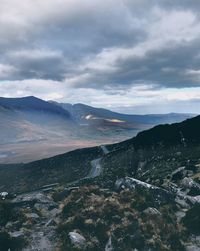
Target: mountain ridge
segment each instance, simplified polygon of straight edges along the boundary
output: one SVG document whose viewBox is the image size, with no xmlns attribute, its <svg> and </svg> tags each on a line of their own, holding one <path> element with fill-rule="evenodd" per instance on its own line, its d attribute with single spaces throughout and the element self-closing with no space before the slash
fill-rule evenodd
<svg viewBox="0 0 200 251">
<path fill-rule="evenodd" d="M 6 98 L 0 97 L 0 106 L 1 106 L 8 109 L 21 110 L 27 110 L 29 109 L 39 111 L 49 112 L 65 116 L 69 118 L 70 116 L 70 114 L 65 110 L 60 107 L 48 102 L 38 98 L 34 96 L 26 96 L 28 97 L 16 98 Z"/>
<path fill-rule="evenodd" d="M 134 120 L 141 123 L 143 122 L 147 122 L 151 124 L 155 123 L 159 123 L 159 122 L 162 118 L 166 117 L 166 119 L 171 116 L 174 117 L 183 116 L 180 119 L 190 116 L 190 117 L 195 116 L 195 114 L 181 113 L 172 113 L 174 112 L 163 114 L 124 114 L 103 108 L 98 108 L 90 106 L 85 104 L 79 103 L 74 104 L 66 103 L 60 103 L 53 101 L 48 101 L 56 104 L 62 107 L 65 109 L 69 109 L 69 113 L 70 111 L 73 115 L 73 112 L 77 110 L 82 110 L 82 115 L 86 115 L 83 113 L 87 113 L 88 116 L 91 112 L 91 114 L 98 117 L 99 116 L 106 119 L 106 118 L 110 119 L 115 118 L 127 120 L 129 122 L 134 122 Z M 152 120 L 156 120 L 155 122 Z"/>
<path fill-rule="evenodd" d="M 62 107 L 57 103 L 48 102 L 32 96 L 21 98 L 0 98 L 0 143 L 1 147 L 0 152 L 0 163 L 13 163 L 28 162 L 49 157 L 79 148 L 89 147 L 99 145 L 120 142 L 132 137 L 142 130 L 148 129 L 158 124 L 166 123 L 179 122 L 193 115 L 187 114 L 149 115 L 126 115 L 99 108 L 92 107 L 81 104 L 69 105 L 71 104 L 63 104 Z"/>
</svg>

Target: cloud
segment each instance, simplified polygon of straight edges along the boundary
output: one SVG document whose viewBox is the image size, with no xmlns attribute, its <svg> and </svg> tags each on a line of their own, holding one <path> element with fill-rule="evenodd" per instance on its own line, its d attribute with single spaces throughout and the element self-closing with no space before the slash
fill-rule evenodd
<svg viewBox="0 0 200 251">
<path fill-rule="evenodd" d="M 0 64 L 0 78 L 3 79 L 4 79 L 12 75 L 17 72 L 17 69 L 11 65 L 7 64 Z"/>
<path fill-rule="evenodd" d="M 28 49 L 30 50 L 25 50 L 13 51 L 9 52 L 8 57 L 12 62 L 12 63 L 18 67 L 18 71 L 16 77 L 19 79 L 24 79 L 35 78 L 33 77 L 40 79 L 58 79 L 56 80 L 63 78 L 65 73 L 65 65 L 64 58 L 62 52 L 57 50 L 37 49 Z"/>
<path fill-rule="evenodd" d="M 98 100 L 104 101 L 101 105 L 108 107 L 126 106 L 129 102 L 133 106 L 148 102 L 152 96 L 151 102 L 155 102 L 158 97 L 158 89 L 162 93 L 169 91 L 173 94 L 177 89 L 185 92 L 187 88 L 200 88 L 200 62 L 199 58 L 200 42 L 200 2 L 196 0 L 165 0 L 161 1 L 151 0 L 109 0 L 105 1 L 99 0 L 46 0 L 42 1 L 22 0 L 2 0 L 0 11 L 0 88 L 2 95 L 34 95 L 46 98 L 53 97 L 58 100 L 81 101 L 92 104 Z M 140 92 L 138 88 L 148 86 Z M 86 94 L 83 100 L 82 93 L 83 89 Z M 108 103 L 112 94 L 112 104 Z M 174 98 L 179 100 L 177 93 Z M 134 97 L 140 93 L 141 97 Z"/>
</svg>

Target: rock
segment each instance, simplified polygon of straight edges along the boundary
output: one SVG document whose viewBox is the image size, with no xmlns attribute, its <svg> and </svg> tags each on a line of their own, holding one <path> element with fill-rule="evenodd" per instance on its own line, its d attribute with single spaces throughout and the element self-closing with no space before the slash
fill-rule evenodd
<svg viewBox="0 0 200 251">
<path fill-rule="evenodd" d="M 177 218 L 177 222 L 181 222 L 182 218 L 185 217 L 186 213 L 183 211 L 179 211 L 175 213 L 175 214 Z"/>
<path fill-rule="evenodd" d="M 170 192 L 166 190 L 150 184 L 145 182 L 143 182 L 134 178 L 129 177 L 125 177 L 125 178 L 118 179 L 115 183 L 115 189 L 118 191 L 125 189 L 130 189 L 134 190 L 135 189 L 139 191 L 140 190 L 148 192 L 155 198 L 154 203 L 155 201 L 155 205 L 159 205 L 163 203 L 166 203 L 173 202 L 175 196 Z"/>
<path fill-rule="evenodd" d="M 36 203 L 34 206 L 35 209 L 39 211 L 44 211 L 42 210 L 46 211 L 51 210 L 57 207 L 58 206 L 57 203 L 53 202 L 48 202 L 50 203 Z"/>
<path fill-rule="evenodd" d="M 55 208 L 48 213 L 50 214 L 52 218 L 57 216 L 63 211 L 60 209 Z"/>
<path fill-rule="evenodd" d="M 13 222 L 8 222 L 5 227 L 7 229 L 12 230 L 19 229 L 21 225 L 20 221 L 17 221 Z"/>
<path fill-rule="evenodd" d="M 125 178 L 118 179 L 115 183 L 115 189 L 118 191 L 125 189 L 125 188 L 134 189 L 137 187 L 149 188 L 148 189 L 155 187 L 149 184 L 133 178 L 129 177 L 125 177 Z"/>
<path fill-rule="evenodd" d="M 39 216 L 35 213 L 29 213 L 25 214 L 25 215 L 27 219 L 35 220 L 39 219 Z"/>
<path fill-rule="evenodd" d="M 52 202 L 47 196 L 42 193 L 38 192 L 32 192 L 34 193 L 29 193 L 20 195 L 15 198 L 10 202 L 14 204 L 17 206 L 28 206 L 28 205 L 32 206 L 36 203 L 44 203 L 42 204 L 48 203 L 52 203 Z"/>
<path fill-rule="evenodd" d="M 12 229 L 13 227 L 13 223 L 12 222 L 8 222 L 5 227 L 7 229 Z"/>
<path fill-rule="evenodd" d="M 23 238 L 24 237 L 24 233 L 21 231 L 17 231 L 13 232 L 9 232 L 10 236 L 13 238 Z"/>
<path fill-rule="evenodd" d="M 110 236 L 105 248 L 105 251 L 114 251 L 113 245 L 112 244 L 112 240 L 111 236 Z"/>
<path fill-rule="evenodd" d="M 92 219 L 86 219 L 84 223 L 87 225 L 93 225 L 94 223 Z"/>
<path fill-rule="evenodd" d="M 155 208 L 149 207 L 142 212 L 145 214 L 151 216 L 161 216 L 161 213 Z"/>
<path fill-rule="evenodd" d="M 191 245 L 193 244 L 186 246 L 186 251 L 200 251 L 200 247 L 198 247 L 195 245 Z"/>
<path fill-rule="evenodd" d="M 185 188 L 189 188 L 193 187 L 193 186 L 195 182 L 190 178 L 186 177 L 181 181 L 180 185 L 184 188 L 187 189 Z"/>
<path fill-rule="evenodd" d="M 190 177 L 194 175 L 194 172 L 192 170 L 188 170 L 187 172 L 187 176 Z"/>
<path fill-rule="evenodd" d="M 9 195 L 8 192 L 1 192 L 0 195 L 0 199 L 5 200 L 8 196 Z"/>
<path fill-rule="evenodd" d="M 50 205 L 46 204 L 36 203 L 34 206 L 35 209 L 39 211 L 46 210 L 48 210 L 49 206 Z"/>
<path fill-rule="evenodd" d="M 27 229 L 28 228 L 29 228 L 33 225 L 28 221 L 27 221 L 23 223 L 22 226 Z"/>
<path fill-rule="evenodd" d="M 57 202 L 58 201 L 63 200 L 65 198 L 72 192 L 70 191 L 77 190 L 80 188 L 77 186 L 75 187 L 68 187 L 66 188 L 62 191 L 56 194 L 55 198 Z"/>
<path fill-rule="evenodd" d="M 197 182 L 193 181 L 193 179 L 186 177 L 181 181 L 181 186 L 186 189 L 190 189 L 189 193 L 188 194 L 188 195 L 195 196 L 200 195 L 200 186 Z"/>
<path fill-rule="evenodd" d="M 180 180 L 186 175 L 187 171 L 185 170 L 185 166 L 181 167 L 179 167 L 179 168 L 172 172 L 171 176 L 171 180 L 176 181 Z"/>
<path fill-rule="evenodd" d="M 45 225 L 45 227 L 51 226 L 55 226 L 56 224 L 56 222 L 52 219 L 50 219 Z"/>
<path fill-rule="evenodd" d="M 76 232 L 69 232 L 69 237 L 71 241 L 72 244 L 80 248 L 82 247 L 83 248 L 86 244 L 86 240 L 83 236 Z"/>
<path fill-rule="evenodd" d="M 188 203 L 186 201 L 186 197 L 185 199 L 180 197 L 181 196 L 177 196 L 175 199 L 175 202 L 182 208 L 184 208 L 189 209 L 190 207 Z"/>
<path fill-rule="evenodd" d="M 192 196 L 186 195 L 185 198 L 186 202 L 193 206 L 193 205 L 198 204 L 200 204 L 200 195 L 198 196 Z"/>
<path fill-rule="evenodd" d="M 42 186 L 42 189 L 51 188 L 57 187 L 59 184 L 60 183 L 52 183 L 54 184 L 50 184 Z"/>
</svg>

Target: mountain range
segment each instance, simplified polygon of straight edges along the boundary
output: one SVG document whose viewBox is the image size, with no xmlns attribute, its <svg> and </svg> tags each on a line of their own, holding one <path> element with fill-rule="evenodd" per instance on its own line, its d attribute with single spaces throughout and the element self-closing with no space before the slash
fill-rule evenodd
<svg viewBox="0 0 200 251">
<path fill-rule="evenodd" d="M 122 141 L 136 135 L 139 131 L 150 128 L 158 124 L 163 124 L 168 123 L 179 122 L 187 118 L 194 116 L 193 114 L 175 114 L 177 113 L 154 115 L 129 115 L 117 113 L 106 109 L 96 108 L 82 104 L 77 104 L 73 105 L 69 104 L 58 103 L 51 101 L 48 102 L 32 96 L 21 98 L 0 98 L 0 163 L 14 163 L 27 162 L 48 157 L 75 149 L 103 144 L 107 144 Z"/>
</svg>

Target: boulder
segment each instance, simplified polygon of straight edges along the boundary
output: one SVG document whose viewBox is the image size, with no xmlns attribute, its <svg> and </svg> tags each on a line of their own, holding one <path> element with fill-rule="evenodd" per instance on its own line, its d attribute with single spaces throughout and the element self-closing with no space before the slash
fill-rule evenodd
<svg viewBox="0 0 200 251">
<path fill-rule="evenodd" d="M 152 207 L 149 207 L 143 211 L 144 214 L 150 216 L 161 216 L 161 214 L 157 209 Z"/>
<path fill-rule="evenodd" d="M 60 209 L 54 208 L 53 210 L 49 211 L 49 214 L 52 218 L 58 216 L 60 213 L 61 215 L 62 210 Z"/>
<path fill-rule="evenodd" d="M 14 222 L 8 222 L 5 227 L 6 229 L 11 230 L 19 229 L 19 228 L 21 225 L 20 221 L 16 221 Z"/>
<path fill-rule="evenodd" d="M 171 176 L 171 180 L 173 181 L 177 181 L 182 179 L 187 173 L 186 169 L 185 171 L 185 166 L 181 167 L 179 167 L 179 168 L 172 172 Z"/>
<path fill-rule="evenodd" d="M 147 192 L 151 194 L 153 198 L 155 198 L 154 203 L 155 201 L 155 205 L 159 205 L 165 203 L 173 202 L 175 197 L 172 193 L 166 190 L 150 184 L 130 177 L 127 177 L 119 179 L 115 182 L 115 188 L 118 192 L 124 189 L 128 189 L 142 191 L 140 190 Z"/>
<path fill-rule="evenodd" d="M 24 235 L 23 231 L 16 231 L 14 232 L 9 232 L 10 236 L 13 238 L 24 238 Z"/>
<path fill-rule="evenodd" d="M 0 195 L 0 199 L 5 200 L 8 196 L 9 195 L 8 192 L 1 192 Z"/>
<path fill-rule="evenodd" d="M 105 251 L 114 251 L 114 248 L 112 244 L 112 240 L 111 236 L 110 236 L 105 248 Z"/>
<path fill-rule="evenodd" d="M 52 226 L 56 226 L 56 222 L 52 219 L 50 219 L 45 225 L 45 227 Z"/>
<path fill-rule="evenodd" d="M 141 181 L 134 178 L 128 177 L 124 177 L 126 178 L 121 178 L 117 180 L 116 179 L 115 185 L 115 189 L 118 191 L 125 189 L 125 188 L 134 189 L 137 187 L 141 187 L 147 189 L 153 188 L 157 188 L 158 187 L 154 187 L 154 186 L 147 183 Z"/>
<path fill-rule="evenodd" d="M 199 247 L 195 245 L 191 245 L 193 244 L 186 246 L 186 251 L 200 251 L 200 247 Z"/>
<path fill-rule="evenodd" d="M 185 177 L 181 182 L 181 186 L 185 189 L 189 189 L 188 195 L 195 196 L 200 195 L 200 185 L 192 179 L 187 177 Z"/>
<path fill-rule="evenodd" d="M 79 248 L 81 248 L 85 247 L 86 243 L 86 239 L 80 234 L 74 231 L 73 232 L 69 232 L 69 236 L 71 243 L 75 246 Z"/>
<path fill-rule="evenodd" d="M 20 207 L 23 206 L 32 206 L 36 203 L 41 203 L 45 204 L 46 203 L 50 203 L 52 202 L 47 196 L 40 192 L 35 192 L 31 193 L 23 194 L 19 195 L 10 202 L 15 205 Z"/>
<path fill-rule="evenodd" d="M 29 220 L 33 221 L 37 221 L 39 218 L 39 216 L 35 213 L 28 213 L 24 215 L 27 216 L 25 217 Z"/>
<path fill-rule="evenodd" d="M 64 199 L 74 190 L 78 190 L 80 188 L 77 186 L 75 187 L 68 187 L 66 188 L 62 191 L 56 194 L 54 199 L 57 201 L 60 201 Z"/>
</svg>

